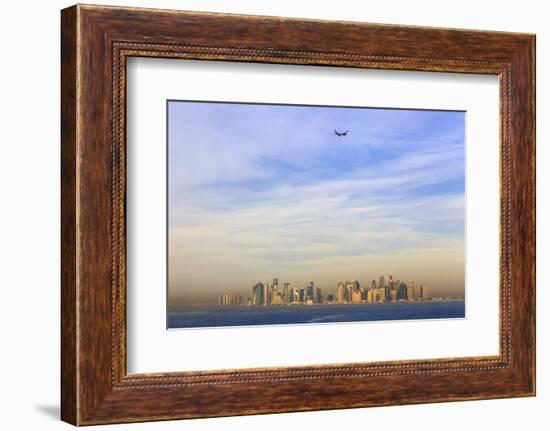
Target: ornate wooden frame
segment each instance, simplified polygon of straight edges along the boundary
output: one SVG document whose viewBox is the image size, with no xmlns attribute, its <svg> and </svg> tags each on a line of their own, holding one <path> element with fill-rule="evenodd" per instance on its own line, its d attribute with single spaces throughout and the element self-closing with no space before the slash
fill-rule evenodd
<svg viewBox="0 0 550 431">
<path fill-rule="evenodd" d="M 76 425 L 359 407 L 535 395 L 535 35 L 382 25 L 204 13 L 77 5 L 62 11 L 61 43 L 62 49 L 62 151 L 62 342 L 61 419 Z M 501 136 L 501 239 L 500 352 L 499 356 L 280 368 L 128 375 L 126 371 L 125 328 L 125 66 L 127 57 L 136 56 L 410 70 L 492 74 L 500 76 Z"/>
</svg>

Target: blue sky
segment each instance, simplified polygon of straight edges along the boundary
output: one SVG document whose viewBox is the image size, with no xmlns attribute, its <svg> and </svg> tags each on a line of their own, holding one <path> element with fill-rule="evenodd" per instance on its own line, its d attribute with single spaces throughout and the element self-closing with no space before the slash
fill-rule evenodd
<svg viewBox="0 0 550 431">
<path fill-rule="evenodd" d="M 278 276 L 296 287 L 310 279 L 329 292 L 338 280 L 358 279 L 363 283 L 390 272 L 403 279 L 415 278 L 418 284 L 430 284 L 430 291 L 457 294 L 464 292 L 464 196 L 465 112 L 241 104 L 182 102 L 168 103 L 170 296 L 200 298 L 228 291 L 241 290 L 245 295 L 254 282 Z M 333 130 L 349 131 L 348 136 L 336 137 Z"/>
</svg>

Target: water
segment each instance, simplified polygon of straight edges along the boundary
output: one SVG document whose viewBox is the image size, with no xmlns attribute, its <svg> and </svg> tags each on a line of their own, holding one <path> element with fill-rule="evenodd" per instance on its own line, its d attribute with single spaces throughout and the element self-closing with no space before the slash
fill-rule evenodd
<svg viewBox="0 0 550 431">
<path fill-rule="evenodd" d="M 373 304 L 312 305 L 286 306 L 226 307 L 191 307 L 168 311 L 168 328 L 176 328 L 221 327 L 230 326 L 303 324 L 395 320 L 465 318 L 465 300 L 448 300 L 441 301 L 408 302 Z"/>
</svg>

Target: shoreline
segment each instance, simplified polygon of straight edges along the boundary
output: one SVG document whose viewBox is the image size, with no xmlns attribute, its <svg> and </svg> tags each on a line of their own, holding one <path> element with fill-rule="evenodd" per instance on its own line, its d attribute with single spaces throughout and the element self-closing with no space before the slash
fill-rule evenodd
<svg viewBox="0 0 550 431">
<path fill-rule="evenodd" d="M 167 307 L 167 313 L 176 313 L 182 311 L 189 311 L 195 309 L 203 309 L 230 310 L 243 309 L 250 310 L 281 309 L 286 308 L 293 309 L 298 307 L 311 308 L 342 306 L 360 306 L 389 305 L 433 303 L 458 302 L 465 302 L 465 298 L 443 298 L 441 299 L 417 300 L 403 300 L 392 302 L 371 302 L 349 303 L 319 303 L 307 304 L 303 303 L 289 304 L 252 305 L 232 305 L 228 306 L 213 304 L 195 305 Z"/>
</svg>

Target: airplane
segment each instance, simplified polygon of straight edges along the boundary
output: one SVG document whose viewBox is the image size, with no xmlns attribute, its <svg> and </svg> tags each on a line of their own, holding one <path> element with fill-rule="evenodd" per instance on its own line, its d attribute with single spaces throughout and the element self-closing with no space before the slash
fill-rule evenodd
<svg viewBox="0 0 550 431">
<path fill-rule="evenodd" d="M 346 136 L 349 130 L 347 130 L 344 132 L 338 132 L 335 128 L 334 133 L 335 135 L 339 137 Z"/>
</svg>

